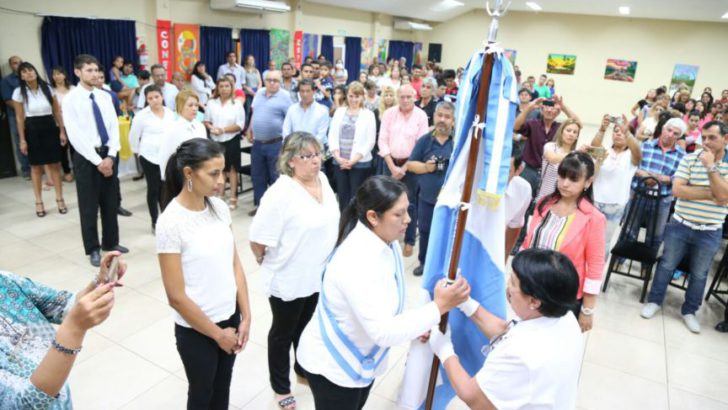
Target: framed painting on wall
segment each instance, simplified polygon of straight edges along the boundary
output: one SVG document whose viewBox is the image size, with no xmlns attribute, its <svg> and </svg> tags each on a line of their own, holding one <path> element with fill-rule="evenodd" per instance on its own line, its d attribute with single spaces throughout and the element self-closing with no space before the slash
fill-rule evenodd
<svg viewBox="0 0 728 410">
<path fill-rule="evenodd" d="M 505 57 L 511 62 L 511 64 L 515 66 L 515 63 L 517 55 L 517 50 L 513 49 L 505 49 L 504 52 Z"/>
<path fill-rule="evenodd" d="M 633 61 L 616 59 L 608 59 L 606 65 L 604 79 L 618 81 L 633 82 L 636 74 L 637 62 Z"/>
<path fill-rule="evenodd" d="M 682 64 L 676 64 L 673 71 L 669 89 L 671 96 L 681 85 L 685 85 L 691 93 L 695 84 L 696 79 L 699 68 L 699 66 Z"/>
<path fill-rule="evenodd" d="M 548 55 L 547 66 L 547 73 L 573 75 L 575 70 L 576 60 L 576 55 L 560 54 L 555 54 L 551 53 Z"/>
</svg>

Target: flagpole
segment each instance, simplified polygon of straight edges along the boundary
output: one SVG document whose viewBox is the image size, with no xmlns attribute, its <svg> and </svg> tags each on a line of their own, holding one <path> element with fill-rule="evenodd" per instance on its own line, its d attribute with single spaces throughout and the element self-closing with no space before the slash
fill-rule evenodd
<svg viewBox="0 0 728 410">
<path fill-rule="evenodd" d="M 504 15 L 511 2 L 503 7 L 503 0 L 495 0 L 495 9 L 491 10 L 489 2 L 485 3 L 487 11 L 492 18 L 490 26 L 480 79 L 480 86 L 478 91 L 476 109 L 474 119 L 475 125 L 471 128 L 470 143 L 464 186 L 461 196 L 460 206 L 458 212 L 452 251 L 448 269 L 448 280 L 453 282 L 456 278 L 469 207 L 465 205 L 470 203 L 472 191 L 480 148 L 480 144 L 484 127 L 478 126 L 481 118 L 484 124 L 487 119 L 486 104 L 488 97 L 494 61 L 493 53 L 487 53 L 488 49 L 496 40 L 500 17 Z M 440 363 L 438 358 L 435 354 L 432 363 L 425 405 L 425 410 L 431 410 L 434 400 L 434 394 L 438 376 Z M 447 328 L 448 312 L 441 316 L 439 328 L 444 334 Z"/>
</svg>

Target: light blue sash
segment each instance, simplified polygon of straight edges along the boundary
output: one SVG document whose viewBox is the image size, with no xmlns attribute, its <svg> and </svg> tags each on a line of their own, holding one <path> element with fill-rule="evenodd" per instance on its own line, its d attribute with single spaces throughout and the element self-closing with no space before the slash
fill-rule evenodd
<svg viewBox="0 0 728 410">
<path fill-rule="evenodd" d="M 365 355 L 361 353 L 355 345 L 340 328 L 328 305 L 323 285 L 320 294 L 318 316 L 320 330 L 324 344 L 334 359 L 353 381 L 360 383 L 369 384 L 373 382 L 375 370 L 388 354 L 389 348 L 385 348 L 375 345 L 369 353 Z M 401 254 L 395 251 L 394 247 L 390 245 L 395 261 L 395 276 L 398 293 L 398 305 L 396 313 L 398 315 L 404 310 L 405 298 L 404 268 Z"/>
</svg>

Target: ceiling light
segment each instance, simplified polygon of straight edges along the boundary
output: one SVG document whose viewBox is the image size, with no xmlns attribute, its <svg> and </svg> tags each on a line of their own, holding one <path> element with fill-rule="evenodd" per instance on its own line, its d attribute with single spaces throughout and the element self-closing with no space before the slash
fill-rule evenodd
<svg viewBox="0 0 728 410">
<path fill-rule="evenodd" d="M 728 12 L 727 12 L 720 18 L 724 19 L 728 19 Z"/>
<path fill-rule="evenodd" d="M 443 0 L 431 7 L 431 10 L 435 12 L 441 12 L 448 11 L 452 9 L 464 6 L 463 2 L 456 0 Z"/>
<path fill-rule="evenodd" d="M 542 7 L 536 3 L 534 2 L 525 2 L 526 6 L 535 11 L 541 11 L 542 9 Z"/>
<path fill-rule="evenodd" d="M 620 6 L 618 9 L 620 14 L 623 15 L 629 15 L 630 13 L 630 7 L 626 6 Z"/>
</svg>

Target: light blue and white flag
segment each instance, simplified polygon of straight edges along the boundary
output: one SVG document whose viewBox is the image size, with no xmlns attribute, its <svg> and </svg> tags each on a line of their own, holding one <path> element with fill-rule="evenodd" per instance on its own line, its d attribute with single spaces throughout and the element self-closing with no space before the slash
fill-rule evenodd
<svg viewBox="0 0 728 410">
<path fill-rule="evenodd" d="M 506 221 L 503 197 L 508 183 L 514 118 L 518 102 L 516 81 L 511 64 L 500 49 L 489 48 L 488 53 L 494 53 L 494 60 L 483 137 L 479 145 L 479 153 L 470 204 L 461 204 L 469 209 L 459 264 L 460 273 L 471 285 L 471 296 L 488 310 L 501 318 L 506 318 L 506 308 L 504 263 Z M 423 277 L 423 286 L 431 295 L 435 283 L 447 274 L 450 259 L 470 148 L 470 138 L 476 115 L 477 97 L 485 52 L 481 51 L 472 56 L 467 66 L 457 98 L 454 148 L 446 178 L 434 211 Z M 472 376 L 482 367 L 485 358 L 481 350 L 489 341 L 473 323 L 455 308 L 448 316 L 454 348 L 465 370 Z M 422 354 L 408 356 L 399 405 L 410 408 L 423 408 L 425 397 L 423 392 L 418 405 L 413 406 L 412 393 L 419 394 L 426 383 L 421 378 L 429 378 L 430 363 L 420 363 Z M 445 409 L 455 394 L 441 366 L 440 376 L 435 393 L 433 409 Z M 482 128 L 483 116 L 480 112 L 480 124 Z"/>
</svg>

